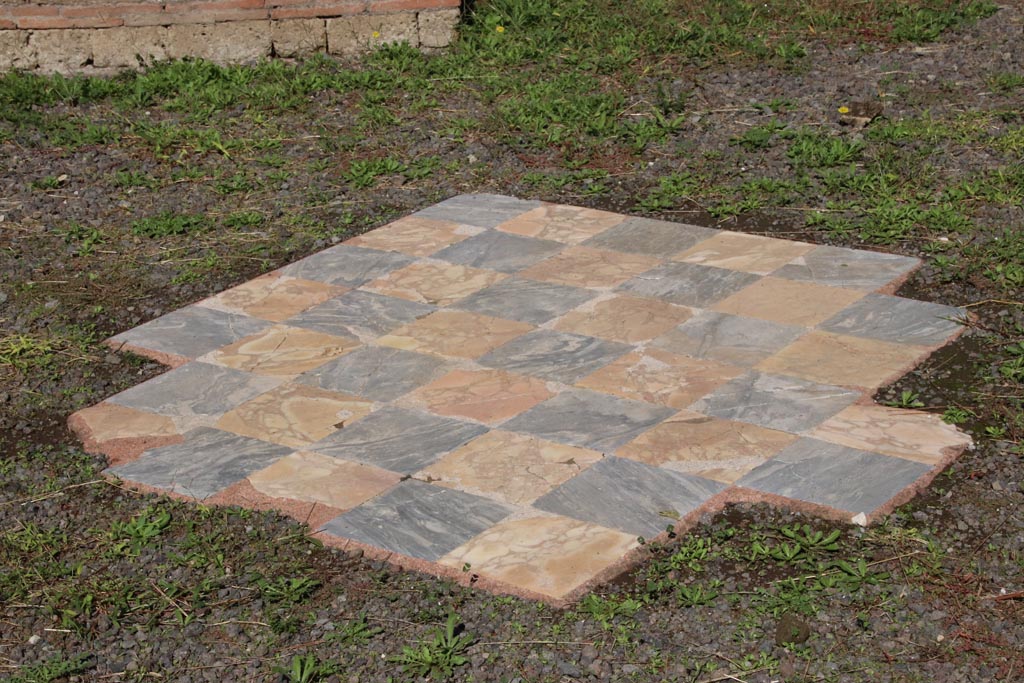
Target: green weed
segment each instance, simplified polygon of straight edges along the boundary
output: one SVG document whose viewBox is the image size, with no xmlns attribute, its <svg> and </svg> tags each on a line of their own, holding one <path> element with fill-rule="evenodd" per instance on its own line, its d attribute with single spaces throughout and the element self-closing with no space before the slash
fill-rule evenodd
<svg viewBox="0 0 1024 683">
<path fill-rule="evenodd" d="M 339 673 L 342 669 L 339 663 L 321 661 L 311 652 L 304 655 L 293 655 L 289 668 L 275 667 L 274 671 L 280 674 L 283 681 L 290 683 L 317 683 L 332 675 Z"/>
<path fill-rule="evenodd" d="M 131 228 L 133 234 L 141 237 L 162 238 L 171 236 L 191 234 L 207 230 L 211 225 L 205 216 L 198 214 L 188 214 L 165 211 L 156 215 L 138 220 L 132 223 Z"/>
<path fill-rule="evenodd" d="M 139 555 L 142 549 L 162 534 L 170 524 L 172 515 L 165 509 L 149 508 L 133 517 L 129 522 L 114 522 L 109 535 L 113 543 L 111 549 L 114 554 L 135 557 Z"/>
<path fill-rule="evenodd" d="M 434 632 L 432 637 L 416 646 L 404 646 L 401 654 L 393 656 L 389 660 L 400 665 L 405 673 L 419 677 L 436 677 L 440 679 L 450 678 L 455 669 L 463 665 L 468 661 L 464 654 L 476 639 L 464 632 L 457 616 L 453 613 L 448 616 L 445 627 Z"/>
</svg>

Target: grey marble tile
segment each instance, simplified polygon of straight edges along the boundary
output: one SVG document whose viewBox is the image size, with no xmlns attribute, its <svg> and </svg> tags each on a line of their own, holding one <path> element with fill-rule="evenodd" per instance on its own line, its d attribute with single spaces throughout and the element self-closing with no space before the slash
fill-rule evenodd
<svg viewBox="0 0 1024 683">
<path fill-rule="evenodd" d="M 680 517 L 693 511 L 712 496 L 725 488 L 724 484 L 626 459 L 608 456 L 534 502 L 536 508 L 640 536 L 652 537 L 664 531 Z"/>
<path fill-rule="evenodd" d="M 124 391 L 108 399 L 112 403 L 172 417 L 189 418 L 218 416 L 265 392 L 275 388 L 283 382 L 283 378 L 255 375 L 247 372 L 200 362 L 191 362 Z"/>
<path fill-rule="evenodd" d="M 965 310 L 956 307 L 878 294 L 870 294 L 851 305 L 818 327 L 831 332 L 886 341 L 930 346 L 941 344 L 963 327 L 957 321 L 965 318 Z"/>
<path fill-rule="evenodd" d="M 509 342 L 478 359 L 478 363 L 485 366 L 570 384 L 610 363 L 632 349 L 631 345 L 580 335 L 544 330 L 535 330 Z"/>
<path fill-rule="evenodd" d="M 581 288 L 517 278 L 509 278 L 470 295 L 453 306 L 455 308 L 500 318 L 532 323 L 538 325 L 548 321 L 576 307 L 595 296 L 595 292 Z"/>
<path fill-rule="evenodd" d="M 584 389 L 573 389 L 565 391 L 502 424 L 502 430 L 526 433 L 560 443 L 584 447 L 603 452 L 611 452 L 675 413 L 675 409 L 622 398 Z"/>
<path fill-rule="evenodd" d="M 142 325 L 112 337 L 111 341 L 194 359 L 216 349 L 267 329 L 272 323 L 245 315 L 229 313 L 193 305 L 169 313 Z"/>
<path fill-rule="evenodd" d="M 662 299 L 672 303 L 696 307 L 706 307 L 729 296 L 760 279 L 758 275 L 714 267 L 682 262 L 673 262 L 664 264 L 631 279 L 621 285 L 619 289 L 630 291 L 643 295 Z"/>
<path fill-rule="evenodd" d="M 470 440 L 488 431 L 485 426 L 388 405 L 313 444 L 310 449 L 323 454 L 348 460 L 370 464 L 399 473 L 410 474 L 419 471 Z"/>
<path fill-rule="evenodd" d="M 709 311 L 703 311 L 652 342 L 653 346 L 675 353 L 703 359 L 712 359 L 743 367 L 750 367 L 782 349 L 807 331 L 804 327 Z"/>
<path fill-rule="evenodd" d="M 710 394 L 694 404 L 689 409 L 704 414 L 725 419 L 737 420 L 793 433 L 798 433 L 814 428 L 861 397 L 859 393 L 841 387 L 818 384 L 804 380 L 750 371 L 744 375 L 720 386 Z"/>
<path fill-rule="evenodd" d="M 541 202 L 491 194 L 472 194 L 456 196 L 418 212 L 413 216 L 448 221 L 485 228 L 493 228 L 526 212 L 541 206 Z"/>
<path fill-rule="evenodd" d="M 443 371 L 444 361 L 440 358 L 403 350 L 383 347 L 363 347 L 298 376 L 295 382 L 346 394 L 367 398 L 376 401 L 390 401 L 429 382 Z"/>
<path fill-rule="evenodd" d="M 497 502 L 459 491 L 440 487 L 414 480 L 405 480 L 379 496 L 333 519 L 322 528 L 329 533 L 414 558 L 435 561 L 482 532 L 501 521 L 513 512 L 512 508 Z"/>
<path fill-rule="evenodd" d="M 691 225 L 641 218 L 631 218 L 583 242 L 585 246 L 660 257 L 668 257 L 692 246 L 714 235 L 719 231 Z"/>
<path fill-rule="evenodd" d="M 293 449 L 214 429 L 204 427 L 187 432 L 182 443 L 149 450 L 135 461 L 108 469 L 108 473 L 132 482 L 169 490 L 199 499 L 204 499 L 224 489 L 252 473 L 268 467 L 282 457 L 291 453 Z"/>
<path fill-rule="evenodd" d="M 282 273 L 293 277 L 350 287 L 355 287 L 410 264 L 415 259 L 399 253 L 345 245 L 336 245 L 282 268 Z"/>
<path fill-rule="evenodd" d="M 904 276 L 916 268 L 920 263 L 919 259 L 891 254 L 829 246 L 819 246 L 772 273 L 776 277 L 813 282 L 824 285 L 871 291 L 878 289 Z"/>
<path fill-rule="evenodd" d="M 497 231 L 487 231 L 452 245 L 434 254 L 433 258 L 444 260 L 456 264 L 510 273 L 526 268 L 561 251 L 565 245 L 552 241 L 509 234 Z"/>
<path fill-rule="evenodd" d="M 368 342 L 405 324 L 427 315 L 437 309 L 430 305 L 358 290 L 354 290 L 326 301 L 287 320 L 284 324 L 313 330 L 327 334 L 353 338 Z"/>
<path fill-rule="evenodd" d="M 798 500 L 834 507 L 855 514 L 859 512 L 870 513 L 929 471 L 929 466 L 920 463 L 860 450 L 809 438 L 802 438 L 738 480 L 737 485 Z"/>
</svg>

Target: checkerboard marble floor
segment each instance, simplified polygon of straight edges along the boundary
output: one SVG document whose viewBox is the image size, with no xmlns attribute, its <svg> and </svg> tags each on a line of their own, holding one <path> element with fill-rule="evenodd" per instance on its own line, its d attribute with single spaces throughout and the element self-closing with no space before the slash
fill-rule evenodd
<svg viewBox="0 0 1024 683">
<path fill-rule="evenodd" d="M 71 416 L 70 423 L 88 447 L 110 457 L 110 474 L 133 486 L 205 501 L 277 509 L 311 524 L 323 541 L 364 550 L 403 566 L 474 580 L 479 585 L 562 603 L 615 574 L 637 554 L 638 537 L 650 538 L 733 500 L 763 500 L 836 518 L 873 520 L 912 495 L 970 443 L 968 437 L 929 413 L 873 405 L 872 390 L 902 374 L 960 333 L 963 310 L 889 295 L 919 261 L 896 255 L 807 244 L 493 195 L 456 197 L 111 338 L 110 345 L 157 359 L 174 369 Z"/>
</svg>

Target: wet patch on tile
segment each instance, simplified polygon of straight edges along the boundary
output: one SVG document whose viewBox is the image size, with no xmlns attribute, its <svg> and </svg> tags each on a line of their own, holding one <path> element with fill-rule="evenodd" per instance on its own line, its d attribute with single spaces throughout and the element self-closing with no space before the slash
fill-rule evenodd
<svg viewBox="0 0 1024 683">
<path fill-rule="evenodd" d="M 435 357 L 387 347 L 363 347 L 296 378 L 297 383 L 364 398 L 374 401 L 391 401 L 432 380 L 443 371 L 444 361 Z"/>
<path fill-rule="evenodd" d="M 358 290 L 327 301 L 287 321 L 290 326 L 299 327 L 337 336 L 345 336 L 368 342 L 400 326 L 427 315 L 435 310 L 434 306 Z"/>
<path fill-rule="evenodd" d="M 677 253 L 716 234 L 716 230 L 689 225 L 642 218 L 629 218 L 619 224 L 584 242 L 585 246 L 646 255 L 662 258 L 668 255 Z"/>
<path fill-rule="evenodd" d="M 624 295 L 615 295 L 609 298 L 588 302 L 561 317 L 554 325 L 555 330 L 633 344 L 647 341 L 666 333 L 693 315 L 692 309 L 653 299 Z"/>
<path fill-rule="evenodd" d="M 467 238 L 473 234 L 477 234 L 477 230 L 473 230 L 451 221 L 409 216 L 346 241 L 346 246 L 356 246 L 385 251 L 393 251 L 415 257 L 423 257 L 428 256 L 444 248 Z"/>
<path fill-rule="evenodd" d="M 472 359 L 480 356 L 532 330 L 533 326 L 526 323 L 467 312 L 443 309 L 378 339 L 378 344 L 389 347 L 438 355 L 446 357 Z"/>
<path fill-rule="evenodd" d="M 578 244 L 622 222 L 626 218 L 621 215 L 598 210 L 549 204 L 545 204 L 497 226 L 498 230 L 518 235 L 555 241 L 567 244 Z"/>
<path fill-rule="evenodd" d="M 821 324 L 821 328 L 830 332 L 904 344 L 932 346 L 944 343 L 963 329 L 961 321 L 966 318 L 966 311 L 956 307 L 878 294 L 870 294 Z"/>
<path fill-rule="evenodd" d="M 283 276 L 276 273 L 271 273 L 256 278 L 198 303 L 197 305 L 229 313 L 242 314 L 275 322 L 280 322 L 309 308 L 345 292 L 346 288 L 312 281 Z"/>
<path fill-rule="evenodd" d="M 520 272 L 522 277 L 576 287 L 593 288 L 608 288 L 617 286 L 634 276 L 649 270 L 660 264 L 660 259 L 640 254 L 629 254 L 580 246 L 568 248 L 556 255 Z"/>
<path fill-rule="evenodd" d="M 270 327 L 270 322 L 245 315 L 228 313 L 201 306 L 189 306 L 162 316 L 140 326 L 114 336 L 108 342 L 112 347 L 126 344 L 136 349 L 146 349 L 192 360 L 204 354 Z"/>
<path fill-rule="evenodd" d="M 465 266 L 436 262 L 417 262 L 392 273 L 386 277 L 367 283 L 365 289 L 389 296 L 437 306 L 446 306 L 506 278 L 504 274 Z"/>
<path fill-rule="evenodd" d="M 875 291 L 903 278 L 919 266 L 920 261 L 915 258 L 877 252 L 828 246 L 819 246 L 794 260 L 773 273 L 776 277 L 813 282 L 819 284 L 865 291 Z"/>
<path fill-rule="evenodd" d="M 292 377 L 317 367 L 359 346 L 355 340 L 282 325 L 276 325 L 267 330 L 224 347 L 201 358 L 205 362 L 263 375 Z"/>
<path fill-rule="evenodd" d="M 749 273 L 680 262 L 673 262 L 665 264 L 633 278 L 622 285 L 620 289 L 642 295 L 661 299 L 674 304 L 703 308 L 723 299 L 757 281 L 759 277 Z"/>
<path fill-rule="evenodd" d="M 456 304 L 456 308 L 495 317 L 506 318 L 536 325 L 542 324 L 570 310 L 594 297 L 596 293 L 589 290 L 562 285 L 519 278 L 511 278 L 479 291 Z"/>
<path fill-rule="evenodd" d="M 653 346 L 675 353 L 716 360 L 741 367 L 749 367 L 777 352 L 794 341 L 807 331 L 804 327 L 709 311 L 702 311 L 653 341 Z"/>
<path fill-rule="evenodd" d="M 454 417 L 461 417 L 494 425 L 510 418 L 553 396 L 545 382 L 534 378 L 496 370 L 455 370 L 410 393 L 408 400 L 436 414 Z"/>
<path fill-rule="evenodd" d="M 536 330 L 511 341 L 480 358 L 479 363 L 485 366 L 569 384 L 590 373 L 608 364 L 629 351 L 631 347 L 625 344 L 583 336 L 546 330 Z"/>
<path fill-rule="evenodd" d="M 413 261 L 411 257 L 394 252 L 370 249 L 343 244 L 329 248 L 298 261 L 280 270 L 283 275 L 348 287 L 357 287 L 373 279 L 378 278 L 407 265 Z"/>
<path fill-rule="evenodd" d="M 399 474 L 368 465 L 346 461 L 312 452 L 302 451 L 287 455 L 268 467 L 249 475 L 248 479 L 253 488 L 264 495 L 323 504 L 339 510 L 348 510 L 382 493 L 398 483 L 403 477 Z"/>
<path fill-rule="evenodd" d="M 824 286 L 815 283 L 790 281 L 776 278 L 766 277 L 755 282 L 748 287 L 720 301 L 712 307 L 715 312 L 762 319 L 789 325 L 813 326 L 831 317 L 841 310 L 863 297 L 863 293 L 855 290 Z"/>
<path fill-rule="evenodd" d="M 512 273 L 532 265 L 559 252 L 565 246 L 553 241 L 522 237 L 495 231 L 488 231 L 451 246 L 437 253 L 434 257 L 451 263 L 492 270 L 504 273 Z"/>
</svg>

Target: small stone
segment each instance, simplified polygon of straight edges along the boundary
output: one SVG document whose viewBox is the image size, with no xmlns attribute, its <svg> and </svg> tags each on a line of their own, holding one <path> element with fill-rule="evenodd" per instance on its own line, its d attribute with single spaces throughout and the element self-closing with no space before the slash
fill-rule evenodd
<svg viewBox="0 0 1024 683">
<path fill-rule="evenodd" d="M 41 636 L 34 634 L 28 639 L 28 644 L 30 645 L 34 645 L 38 644 L 41 640 Z"/>
<path fill-rule="evenodd" d="M 780 618 L 776 626 L 775 633 L 775 640 L 777 645 L 781 646 L 787 643 L 798 644 L 805 642 L 810 636 L 810 626 L 804 621 L 798 617 L 790 613 L 785 613 Z"/>
</svg>

